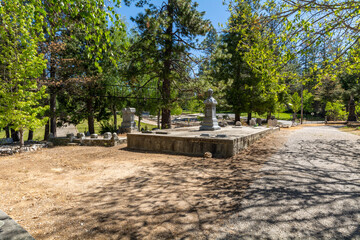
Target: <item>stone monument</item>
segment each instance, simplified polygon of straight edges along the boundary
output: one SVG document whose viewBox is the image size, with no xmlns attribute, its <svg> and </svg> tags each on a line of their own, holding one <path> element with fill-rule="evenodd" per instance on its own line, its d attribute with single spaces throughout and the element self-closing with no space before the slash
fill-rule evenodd
<svg viewBox="0 0 360 240">
<path fill-rule="evenodd" d="M 123 121 L 121 125 L 121 129 L 122 128 L 124 132 L 130 133 L 134 130 L 136 129 L 135 116 L 136 109 L 134 108 L 125 108 L 122 110 L 123 116 Z"/>
<path fill-rule="evenodd" d="M 216 109 L 217 101 L 212 97 L 213 93 L 213 91 L 214 90 L 210 89 L 208 91 L 208 98 L 204 101 L 205 107 L 205 115 L 204 119 L 200 128 L 200 131 L 207 131 L 220 130 L 221 128 L 218 124 L 218 122 L 216 116 Z"/>
<path fill-rule="evenodd" d="M 255 126 L 256 124 L 256 123 L 255 119 L 250 119 L 249 124 L 251 126 Z"/>
</svg>

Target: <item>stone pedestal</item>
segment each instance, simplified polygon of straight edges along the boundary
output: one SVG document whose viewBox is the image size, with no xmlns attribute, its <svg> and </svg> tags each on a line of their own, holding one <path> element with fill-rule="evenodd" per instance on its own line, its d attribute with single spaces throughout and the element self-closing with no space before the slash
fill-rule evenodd
<svg viewBox="0 0 360 240">
<path fill-rule="evenodd" d="M 136 129 L 135 116 L 136 109 L 134 108 L 124 108 L 122 111 L 123 117 L 123 121 L 121 125 L 121 127 L 123 130 L 125 132 L 132 133 L 130 132 Z"/>
<path fill-rule="evenodd" d="M 212 97 L 213 93 L 213 91 L 214 90 L 210 89 L 208 91 L 208 98 L 204 101 L 205 107 L 205 116 L 201 128 L 200 126 L 200 131 L 207 131 L 220 130 L 221 128 L 218 124 L 218 122 L 216 116 L 216 109 L 217 101 Z"/>
</svg>

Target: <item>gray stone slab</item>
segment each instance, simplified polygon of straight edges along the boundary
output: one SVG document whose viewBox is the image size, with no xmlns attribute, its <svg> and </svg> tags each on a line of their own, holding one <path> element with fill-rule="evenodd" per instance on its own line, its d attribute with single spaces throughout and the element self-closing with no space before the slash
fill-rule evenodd
<svg viewBox="0 0 360 240">
<path fill-rule="evenodd" d="M 4 212 L 0 210 L 0 240 L 34 240 L 34 238 L 24 229 L 11 218 Z"/>
<path fill-rule="evenodd" d="M 154 151 L 168 153 L 173 153 L 199 156 L 203 156 L 205 152 L 211 152 L 216 157 L 230 157 L 235 155 L 250 145 L 257 140 L 265 136 L 274 131 L 278 131 L 278 128 L 274 128 L 258 127 L 259 128 L 246 127 L 235 129 L 231 127 L 222 128 L 221 130 L 216 132 L 218 136 L 227 136 L 225 137 L 208 137 L 215 132 L 210 130 L 209 132 L 196 130 L 196 126 L 185 130 L 169 130 L 170 134 L 166 135 L 150 134 L 132 133 L 127 135 L 128 148 L 138 150 Z"/>
</svg>

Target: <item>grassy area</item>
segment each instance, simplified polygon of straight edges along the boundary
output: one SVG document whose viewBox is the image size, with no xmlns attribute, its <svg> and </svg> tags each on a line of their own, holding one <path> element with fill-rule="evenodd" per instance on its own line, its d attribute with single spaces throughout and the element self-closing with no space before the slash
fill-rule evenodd
<svg viewBox="0 0 360 240">
<path fill-rule="evenodd" d="M 344 126 L 346 127 L 342 127 L 341 130 L 348 133 L 354 134 L 360 136 L 360 127 L 352 127 Z"/>
<path fill-rule="evenodd" d="M 36 129 L 34 132 L 33 140 L 39 141 L 43 140 L 44 136 L 44 132 L 45 128 L 43 125 L 43 127 Z M 4 130 L 1 130 L 0 133 L 0 138 L 6 138 L 6 134 Z M 24 136 L 25 142 L 28 138 L 28 134 L 29 132 L 27 129 L 24 134 Z"/>
</svg>

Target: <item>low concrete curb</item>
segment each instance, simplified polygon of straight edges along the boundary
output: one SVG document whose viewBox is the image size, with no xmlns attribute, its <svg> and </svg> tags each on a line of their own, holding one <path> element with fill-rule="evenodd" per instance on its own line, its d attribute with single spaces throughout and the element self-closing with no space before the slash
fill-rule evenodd
<svg viewBox="0 0 360 240">
<path fill-rule="evenodd" d="M 34 240 L 34 239 L 31 235 L 4 212 L 0 210 L 0 240 Z"/>
</svg>

